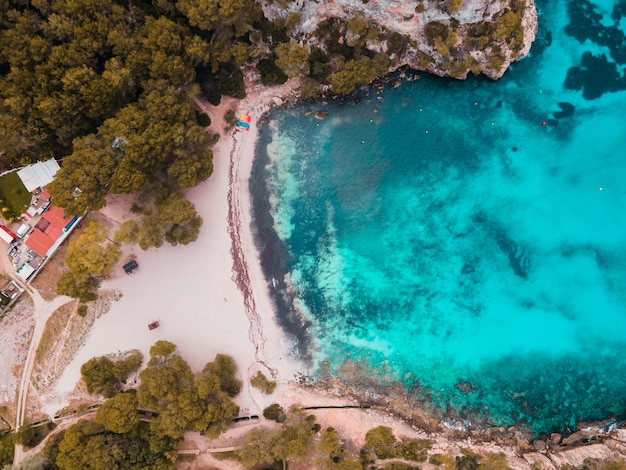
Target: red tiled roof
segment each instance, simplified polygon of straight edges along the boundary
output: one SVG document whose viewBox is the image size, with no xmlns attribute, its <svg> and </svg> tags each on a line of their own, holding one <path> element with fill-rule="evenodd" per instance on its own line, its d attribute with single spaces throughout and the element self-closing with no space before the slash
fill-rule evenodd
<svg viewBox="0 0 626 470">
<path fill-rule="evenodd" d="M 63 232 L 61 228 L 57 227 L 54 225 L 50 224 L 44 232 L 44 233 L 52 239 L 56 241 L 61 235 Z"/>
<path fill-rule="evenodd" d="M 26 245 L 42 257 L 45 257 L 47 252 L 53 245 L 55 240 L 54 240 L 44 233 L 38 230 L 34 230 L 25 242 Z"/>
<path fill-rule="evenodd" d="M 61 230 L 71 222 L 72 217 L 64 217 L 64 209 L 58 207 L 51 204 L 47 210 L 43 213 L 42 218 L 44 218 L 48 221 L 53 225 Z"/>
</svg>

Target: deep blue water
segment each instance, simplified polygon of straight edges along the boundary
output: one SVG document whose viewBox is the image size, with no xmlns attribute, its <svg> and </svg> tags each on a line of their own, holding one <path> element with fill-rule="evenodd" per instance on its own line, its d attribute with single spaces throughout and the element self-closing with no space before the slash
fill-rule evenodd
<svg viewBox="0 0 626 470">
<path fill-rule="evenodd" d="M 329 117 L 321 122 L 303 111 L 320 109 L 322 105 L 272 111 L 270 123 L 261 131 L 252 181 L 263 262 L 271 291 L 308 320 L 306 346 L 316 366 L 328 359 L 332 374 L 347 378 L 346 359 L 367 365 L 366 373 L 384 385 L 397 381 L 440 416 L 452 422 L 463 419 L 500 425 L 524 424 L 537 433 L 573 428 L 578 421 L 625 417 L 626 397 L 626 95 L 623 71 L 626 60 L 626 42 L 621 9 L 608 2 L 539 3 L 540 34 L 530 56 L 512 67 L 501 81 L 473 78 L 463 82 L 426 76 L 395 89 L 373 90 L 359 102 L 341 106 L 328 105 Z"/>
</svg>

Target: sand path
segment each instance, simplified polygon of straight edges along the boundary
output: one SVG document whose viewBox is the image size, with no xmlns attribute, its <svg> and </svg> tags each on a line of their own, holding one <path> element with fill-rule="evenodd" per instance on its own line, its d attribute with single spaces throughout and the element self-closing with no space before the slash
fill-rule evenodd
<svg viewBox="0 0 626 470">
<path fill-rule="evenodd" d="M 51 315 L 59 308 L 72 300 L 69 296 L 59 296 L 50 301 L 44 299 L 37 290 L 21 281 L 15 274 L 8 257 L 4 256 L 0 256 L 0 268 L 24 289 L 25 293 L 31 297 L 34 307 L 33 307 L 35 323 L 33 335 L 29 347 L 18 388 L 17 407 L 15 428 L 16 432 L 24 423 L 26 414 L 28 395 L 37 348 L 42 337 L 46 323 Z M 23 455 L 23 451 L 22 446 L 16 444 L 14 463 L 18 464 L 22 461 Z"/>
</svg>

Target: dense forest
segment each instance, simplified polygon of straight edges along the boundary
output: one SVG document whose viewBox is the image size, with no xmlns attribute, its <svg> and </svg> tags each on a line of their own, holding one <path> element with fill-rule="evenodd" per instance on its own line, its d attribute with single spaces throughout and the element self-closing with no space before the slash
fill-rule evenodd
<svg viewBox="0 0 626 470">
<path fill-rule="evenodd" d="M 358 15 L 348 20 L 332 18 L 321 23 L 315 33 L 320 39 L 318 48 L 303 45 L 292 38 L 300 18 L 296 12 L 269 21 L 254 0 L 128 0 L 0 0 L 0 172 L 51 157 L 61 160 L 62 170 L 49 188 L 56 204 L 75 214 L 103 207 L 107 193 L 141 193 L 143 208 L 163 203 L 171 194 L 198 184 L 212 174 L 212 154 L 210 148 L 216 137 L 207 130 L 209 119 L 192 108 L 192 98 L 200 96 L 216 104 L 223 93 L 240 98 L 245 96 L 242 66 L 256 67 L 264 84 L 284 83 L 290 75 L 303 77 L 302 94 L 315 94 L 323 84 L 345 94 L 388 70 L 391 56 L 396 57 L 405 50 L 409 40 L 397 33 L 388 33 Z M 373 38 L 388 40 L 388 52 L 377 54 L 367 48 L 367 42 Z M 337 41 L 345 33 L 350 41 Z M 191 222 L 200 227 L 192 215 Z"/>
</svg>

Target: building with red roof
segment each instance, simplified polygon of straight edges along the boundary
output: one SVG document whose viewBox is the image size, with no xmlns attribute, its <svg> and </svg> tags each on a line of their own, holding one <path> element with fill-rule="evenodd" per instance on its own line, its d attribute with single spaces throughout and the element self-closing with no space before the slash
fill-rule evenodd
<svg viewBox="0 0 626 470">
<path fill-rule="evenodd" d="M 46 257 L 49 250 L 64 232 L 64 230 L 75 218 L 65 216 L 64 209 L 58 207 L 51 204 L 34 227 L 36 228 L 25 241 L 25 245 L 31 249 L 41 257 Z"/>
<path fill-rule="evenodd" d="M 26 246 L 31 249 L 36 253 L 43 258 L 47 255 L 48 250 L 54 245 L 55 240 L 43 232 L 39 230 L 34 230 L 25 242 Z"/>
</svg>

